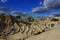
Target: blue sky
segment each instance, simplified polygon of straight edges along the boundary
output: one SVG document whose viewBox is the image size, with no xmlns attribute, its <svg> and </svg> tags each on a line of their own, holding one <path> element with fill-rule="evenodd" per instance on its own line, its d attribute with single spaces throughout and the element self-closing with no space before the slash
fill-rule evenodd
<svg viewBox="0 0 60 40">
<path fill-rule="evenodd" d="M 33 8 L 37 6 L 41 6 L 38 4 L 44 0 L 6 0 L 8 1 L 4 3 L 0 2 L 0 6 L 3 6 L 8 7 L 14 10 L 23 11 L 30 12 L 32 9 Z"/>
<path fill-rule="evenodd" d="M 37 17 L 40 17 L 40 16 L 49 16 L 50 14 L 52 14 L 51 12 L 60 12 L 60 10 L 57 9 L 60 9 L 60 5 L 56 5 L 60 3 L 60 1 L 59 0 L 8 0 L 5 2 L 4 3 L 0 0 L 0 7 L 6 7 L 11 9 L 10 11 L 20 11 L 20 12 L 26 12 L 32 14 L 32 16 L 34 16 L 34 17 L 37 16 Z M 51 11 L 52 9 L 53 11 Z M 41 3 L 41 4 L 40 4 Z M 52 4 L 51 3 L 52 3 Z M 50 4 L 51 4 L 51 5 Z M 55 7 L 56 6 L 56 7 Z M 55 11 L 54 10 L 55 10 Z"/>
</svg>

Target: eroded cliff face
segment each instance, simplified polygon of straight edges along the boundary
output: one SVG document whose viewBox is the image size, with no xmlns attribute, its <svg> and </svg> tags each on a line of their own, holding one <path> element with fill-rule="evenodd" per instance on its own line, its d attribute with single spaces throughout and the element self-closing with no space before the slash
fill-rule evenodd
<svg viewBox="0 0 60 40">
<path fill-rule="evenodd" d="M 25 39 L 35 35 L 37 35 L 44 32 L 51 30 L 55 28 L 56 28 L 55 25 L 59 25 L 60 24 L 59 17 L 58 19 L 56 18 L 52 19 L 54 18 L 48 18 L 42 19 L 38 19 L 31 21 L 30 20 L 28 21 L 24 20 L 26 19 L 22 19 L 18 16 L 13 16 L 6 14 L 1 14 L 0 17 L 0 39 L 3 40 L 25 40 Z M 28 20 L 28 19 L 27 18 L 27 20 Z"/>
</svg>

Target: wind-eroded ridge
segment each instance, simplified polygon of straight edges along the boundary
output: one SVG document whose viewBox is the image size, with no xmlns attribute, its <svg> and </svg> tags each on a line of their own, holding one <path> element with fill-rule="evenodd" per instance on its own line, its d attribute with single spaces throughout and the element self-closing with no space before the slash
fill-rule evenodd
<svg viewBox="0 0 60 40">
<path fill-rule="evenodd" d="M 6 14 L 0 14 L 0 39 L 3 40 L 24 40 L 32 36 L 40 34 L 47 31 L 51 30 L 55 28 L 55 26 L 60 24 L 60 18 L 43 18 L 35 19 L 30 17 L 28 18 L 23 19 L 25 18 L 20 18 L 20 16 L 13 16 Z"/>
</svg>

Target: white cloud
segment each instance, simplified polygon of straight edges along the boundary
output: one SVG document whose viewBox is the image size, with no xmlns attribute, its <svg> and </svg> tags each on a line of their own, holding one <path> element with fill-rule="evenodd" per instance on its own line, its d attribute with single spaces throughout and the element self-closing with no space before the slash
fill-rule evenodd
<svg viewBox="0 0 60 40">
<path fill-rule="evenodd" d="M 42 6 L 34 8 L 32 11 L 33 12 L 37 13 L 41 13 L 52 10 L 59 9 L 60 9 L 60 0 L 44 0 L 43 4 L 43 8 Z"/>
<path fill-rule="evenodd" d="M 26 17 L 30 15 L 26 12 L 14 11 L 13 12 L 12 10 L 11 15 L 16 16 Z"/>
<path fill-rule="evenodd" d="M 42 5 L 44 3 L 41 2 L 38 4 Z"/>
<path fill-rule="evenodd" d="M 7 2 L 7 0 L 1 0 L 2 4 L 3 3 Z"/>
<path fill-rule="evenodd" d="M 45 7 L 37 7 L 33 9 L 32 12 L 37 13 L 43 13 L 49 10 Z"/>
<path fill-rule="evenodd" d="M 60 0 L 45 0 L 43 5 L 45 6 L 49 9 L 59 9 L 60 7 Z"/>
<path fill-rule="evenodd" d="M 60 17 L 60 12 L 53 12 L 52 15 L 54 17 Z"/>
<path fill-rule="evenodd" d="M 5 7 L 0 7 L 0 11 L 2 11 L 6 12 L 10 10 L 9 8 Z"/>
</svg>

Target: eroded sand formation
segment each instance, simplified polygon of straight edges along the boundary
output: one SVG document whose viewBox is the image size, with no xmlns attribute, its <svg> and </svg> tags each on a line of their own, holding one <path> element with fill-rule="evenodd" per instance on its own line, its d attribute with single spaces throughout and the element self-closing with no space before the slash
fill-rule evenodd
<svg viewBox="0 0 60 40">
<path fill-rule="evenodd" d="M 34 21 L 30 22 L 30 20 L 29 21 L 26 21 L 25 20 L 23 21 L 24 20 L 19 17 L 19 16 L 12 16 L 7 14 L 2 14 L 0 15 L 0 40 L 26 40 L 28 38 L 32 36 L 39 35 L 43 33 L 57 28 L 57 26 L 60 26 L 60 18 L 40 18 L 40 19 L 35 19 Z M 56 25 L 58 25 L 56 26 Z M 39 37 L 37 36 L 37 37 Z"/>
</svg>

